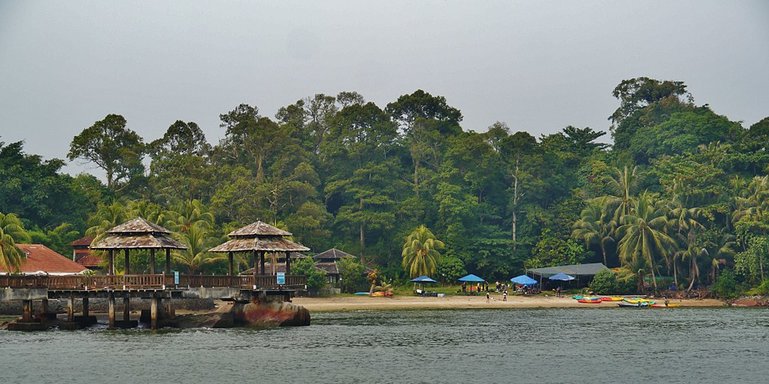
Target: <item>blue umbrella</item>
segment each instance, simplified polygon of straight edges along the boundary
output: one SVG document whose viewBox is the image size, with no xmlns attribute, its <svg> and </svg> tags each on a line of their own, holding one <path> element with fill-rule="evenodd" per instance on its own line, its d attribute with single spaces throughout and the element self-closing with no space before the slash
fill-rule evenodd
<svg viewBox="0 0 769 384">
<path fill-rule="evenodd" d="M 558 273 L 549 277 L 549 280 L 566 281 L 570 281 L 575 279 L 575 277 L 564 273 Z"/>
<path fill-rule="evenodd" d="M 458 281 L 463 282 L 485 282 L 485 280 L 473 274 L 470 274 L 468 275 L 458 279 Z"/>
<path fill-rule="evenodd" d="M 537 284 L 537 281 L 526 275 L 520 275 L 511 279 L 511 281 L 517 284 L 528 286 Z"/>
<path fill-rule="evenodd" d="M 437 283 L 437 281 L 427 276 L 423 275 L 410 280 L 411 282 L 420 283 Z"/>
</svg>

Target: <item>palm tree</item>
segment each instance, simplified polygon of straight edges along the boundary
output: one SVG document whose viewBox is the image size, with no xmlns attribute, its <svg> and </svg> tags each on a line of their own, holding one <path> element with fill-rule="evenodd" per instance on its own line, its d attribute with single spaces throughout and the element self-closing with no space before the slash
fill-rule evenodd
<svg viewBox="0 0 769 384">
<path fill-rule="evenodd" d="M 626 166 L 621 170 L 618 168 L 614 168 L 614 175 L 608 177 L 608 182 L 614 191 L 614 195 L 611 195 L 607 201 L 613 209 L 613 220 L 617 223 L 622 223 L 622 218 L 632 212 L 636 200 L 633 194 L 636 184 L 636 176 L 637 166 L 630 169 Z"/>
<path fill-rule="evenodd" d="M 662 205 L 656 200 L 652 194 L 645 192 L 639 196 L 635 211 L 624 216 L 622 226 L 618 228 L 618 233 L 621 237 L 618 250 L 619 255 L 624 264 L 629 264 L 635 268 L 644 265 L 648 266 L 651 274 L 654 289 L 657 290 L 655 274 L 655 260 L 658 256 L 666 260 L 676 248 L 675 242 L 665 231 L 667 223 L 667 217 Z"/>
<path fill-rule="evenodd" d="M 419 275 L 430 275 L 435 273 L 437 263 L 441 255 L 437 250 L 444 249 L 444 243 L 436 239 L 432 232 L 426 226 L 421 225 L 406 237 L 403 247 L 402 254 L 402 265 L 405 271 L 407 271 L 411 277 L 415 277 Z"/>
<path fill-rule="evenodd" d="M 604 263 L 604 265 L 609 265 L 607 261 L 607 245 L 616 241 L 613 236 L 616 228 L 615 222 L 606 214 L 605 208 L 608 202 L 608 197 L 600 197 L 589 202 L 587 206 L 582 210 L 580 219 L 575 223 L 573 228 L 572 237 L 583 240 L 588 247 L 592 244 L 598 244 L 600 248 Z"/>
<path fill-rule="evenodd" d="M 748 185 L 748 190 L 745 197 L 737 197 L 736 202 L 737 208 L 734 213 L 733 220 L 736 229 L 756 235 L 766 235 L 769 231 L 769 176 L 755 177 Z M 761 280 L 764 281 L 764 272 L 763 257 L 758 258 Z"/>
<path fill-rule="evenodd" d="M 181 232 L 185 232 L 194 225 L 202 225 L 209 229 L 213 226 L 214 220 L 214 216 L 200 201 L 195 199 L 182 202 L 176 205 L 173 210 L 167 213 L 167 223 L 171 229 Z"/>
<path fill-rule="evenodd" d="M 25 256 L 21 250 L 16 247 L 16 242 L 29 242 L 30 238 L 28 234 L 24 229 L 21 221 L 16 215 L 11 213 L 7 214 L 0 213 L 0 266 L 7 271 L 18 272 L 21 263 Z"/>
<path fill-rule="evenodd" d="M 185 232 L 178 233 L 177 238 L 188 248 L 185 250 L 177 250 L 172 253 L 175 262 L 182 265 L 186 266 L 189 274 L 195 274 L 204 266 L 221 260 L 222 256 L 217 255 L 207 252 L 212 247 L 215 240 L 210 234 L 209 230 L 204 225 L 198 224 L 194 224 Z"/>
</svg>

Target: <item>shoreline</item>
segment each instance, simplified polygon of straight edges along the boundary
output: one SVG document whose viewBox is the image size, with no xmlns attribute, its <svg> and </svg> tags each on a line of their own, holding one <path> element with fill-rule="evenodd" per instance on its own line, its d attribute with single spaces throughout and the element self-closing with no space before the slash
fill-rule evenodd
<svg viewBox="0 0 769 384">
<path fill-rule="evenodd" d="M 598 304 L 588 304 L 580 303 L 570 297 L 538 296 L 509 296 L 507 301 L 502 301 L 502 295 L 492 294 L 491 299 L 488 303 L 485 296 L 456 296 L 434 297 L 403 296 L 387 297 L 352 296 L 332 297 L 297 297 L 292 299 L 292 303 L 306 308 L 311 312 L 337 312 L 367 310 L 406 310 L 429 309 L 521 309 L 544 308 L 617 308 L 617 302 L 605 302 Z M 725 302 L 717 299 L 676 299 L 669 302 L 681 308 L 701 307 L 718 308 L 727 306 Z M 663 300 L 657 300 L 660 304 Z"/>
</svg>

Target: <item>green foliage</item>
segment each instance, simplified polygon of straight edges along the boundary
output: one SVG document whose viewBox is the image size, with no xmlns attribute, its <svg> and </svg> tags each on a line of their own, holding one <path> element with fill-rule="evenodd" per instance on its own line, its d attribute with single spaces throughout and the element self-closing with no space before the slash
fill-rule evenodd
<svg viewBox="0 0 769 384">
<path fill-rule="evenodd" d="M 307 285 L 309 290 L 317 292 L 327 284 L 326 272 L 315 267 L 314 259 L 308 257 L 308 258 L 299 259 L 291 265 L 292 274 L 303 275 L 307 277 Z"/>
<path fill-rule="evenodd" d="M 7 271 L 14 272 L 18 271 L 19 266 L 25 257 L 22 251 L 15 247 L 17 243 L 29 242 L 30 238 L 21 221 L 16 215 L 12 213 L 4 214 L 0 211 L 0 267 Z"/>
<path fill-rule="evenodd" d="M 356 258 L 344 258 L 337 261 L 337 266 L 339 270 L 341 279 L 340 286 L 342 292 L 351 293 L 362 291 L 368 289 L 368 285 L 365 268 Z"/>
<path fill-rule="evenodd" d="M 109 114 L 102 120 L 96 122 L 90 127 L 85 129 L 78 135 L 73 138 L 68 155 L 69 160 L 81 158 L 93 163 L 106 172 L 107 184 L 108 188 L 115 191 L 122 190 L 135 178 L 142 175 L 144 168 L 141 161 L 145 150 L 142 138 L 132 130 L 126 128 L 126 120 L 121 115 Z"/>
<path fill-rule="evenodd" d="M 532 257 L 526 261 L 526 268 L 535 268 L 561 265 L 578 264 L 582 262 L 586 256 L 586 251 L 580 243 L 573 239 L 564 239 L 553 236 L 550 229 L 543 230 L 539 240 L 532 251 Z"/>
<path fill-rule="evenodd" d="M 618 287 L 617 278 L 615 274 L 610 270 L 602 270 L 597 273 L 594 277 L 590 284 L 591 290 L 598 294 L 613 294 L 618 292 Z"/>
<path fill-rule="evenodd" d="M 444 256 L 439 260 L 436 271 L 436 278 L 445 283 L 451 283 L 456 282 L 458 278 L 467 274 L 464 264 L 459 258 L 451 256 Z"/>
<path fill-rule="evenodd" d="M 735 255 L 735 272 L 744 277 L 747 282 L 752 283 L 763 282 L 765 277 L 764 268 L 769 268 L 769 240 L 767 237 L 751 236 L 748 241 L 748 246 L 746 250 Z"/>
<path fill-rule="evenodd" d="M 724 270 L 718 277 L 715 283 L 711 289 L 711 292 L 718 297 L 723 299 L 730 300 L 735 299 L 740 296 L 741 290 L 734 273 L 730 270 Z"/>
<path fill-rule="evenodd" d="M 428 228 L 422 224 L 409 234 L 404 241 L 402 252 L 402 267 L 411 278 L 422 275 L 434 275 L 437 267 L 437 264 L 441 257 L 439 250 L 443 249 L 445 245 L 442 241 L 438 240 Z"/>
</svg>

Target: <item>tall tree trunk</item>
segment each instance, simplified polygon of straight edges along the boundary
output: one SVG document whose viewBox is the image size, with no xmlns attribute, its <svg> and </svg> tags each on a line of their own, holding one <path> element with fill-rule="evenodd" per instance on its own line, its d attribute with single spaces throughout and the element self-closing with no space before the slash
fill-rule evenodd
<svg viewBox="0 0 769 384">
<path fill-rule="evenodd" d="M 519 158 L 516 158 L 515 170 L 513 176 L 513 196 L 512 219 L 512 232 L 513 250 L 515 251 L 517 247 L 517 208 L 519 196 L 518 191 L 518 182 L 519 162 Z"/>
<path fill-rule="evenodd" d="M 691 263 L 691 281 L 687 290 L 687 291 L 691 291 L 693 288 L 695 281 L 698 279 L 699 275 L 699 270 L 698 266 L 696 262 L 696 258 L 692 256 Z"/>
<path fill-rule="evenodd" d="M 415 194 L 418 199 L 419 196 L 419 181 L 418 174 L 419 164 L 419 160 L 415 158 L 414 159 L 414 177 L 413 175 L 414 181 L 414 188 Z"/>
<path fill-rule="evenodd" d="M 601 250 L 604 263 L 604 265 L 608 267 L 607 256 L 604 243 L 603 239 L 600 243 L 600 248 Z"/>
<path fill-rule="evenodd" d="M 360 255 L 360 261 L 362 265 L 364 263 L 365 245 L 365 223 L 360 223 L 359 228 Z M 359 208 L 362 212 L 364 205 L 364 200 L 360 197 L 359 204 Z"/>
</svg>

